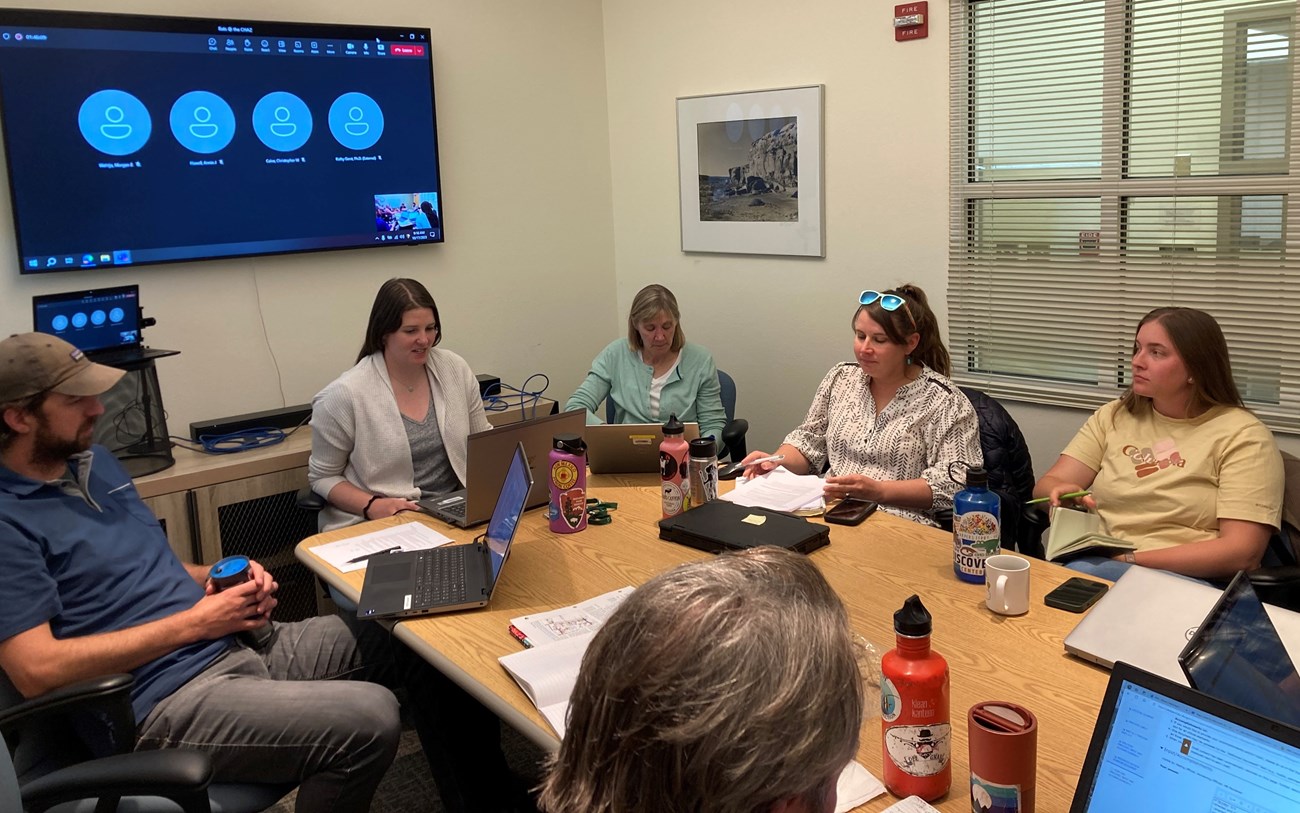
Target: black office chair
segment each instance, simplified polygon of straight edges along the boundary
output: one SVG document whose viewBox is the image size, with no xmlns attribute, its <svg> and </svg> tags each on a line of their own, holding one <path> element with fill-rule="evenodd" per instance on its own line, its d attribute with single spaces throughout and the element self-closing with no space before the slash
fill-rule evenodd
<svg viewBox="0 0 1300 813">
<path fill-rule="evenodd" d="M 1043 558 L 1044 552 L 1041 537 L 1047 526 L 1047 515 L 1025 504 L 1031 498 L 1035 481 L 1032 460 L 1027 444 L 1015 420 L 997 400 L 981 391 L 961 386 L 974 408 L 979 422 L 980 443 L 985 467 L 989 475 L 989 488 L 1000 496 L 1001 504 L 1002 534 L 1001 546 L 1005 550 L 1014 550 L 1024 555 Z M 946 530 L 952 529 L 951 511 L 936 512 L 935 520 Z"/>
<path fill-rule="evenodd" d="M 1247 574 L 1252 586 L 1262 601 L 1295 611 L 1300 611 L 1300 459 L 1286 452 L 1282 452 L 1285 479 L 1281 531 L 1271 538 L 1261 567 Z"/>
<path fill-rule="evenodd" d="M 718 453 L 719 460 L 728 457 L 735 462 L 747 456 L 746 437 L 748 427 L 747 419 L 735 419 L 735 410 L 737 398 L 737 389 L 733 377 L 721 370 L 717 371 L 720 387 L 720 397 L 727 421 L 722 432 L 721 443 Z M 615 420 L 616 402 L 608 396 L 605 400 L 606 410 L 606 421 L 612 424 Z"/>
<path fill-rule="evenodd" d="M 0 810 L 36 813 L 88 813 L 101 810 L 122 813 L 253 813 L 267 809 L 292 790 L 294 786 L 213 783 L 211 762 L 204 752 L 180 749 L 134 752 L 135 723 L 129 697 L 133 679 L 129 674 L 108 675 L 67 686 L 26 701 L 0 672 L 0 738 L 4 741 L 0 760 Z M 92 749 L 75 732 L 89 731 L 98 744 Z M 21 796 L 21 808 L 9 802 L 15 792 Z"/>
</svg>

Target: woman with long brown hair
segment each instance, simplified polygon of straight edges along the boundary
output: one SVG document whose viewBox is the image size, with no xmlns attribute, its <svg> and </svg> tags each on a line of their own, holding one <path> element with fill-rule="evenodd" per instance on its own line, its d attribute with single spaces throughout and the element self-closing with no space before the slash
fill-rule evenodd
<svg viewBox="0 0 1300 813">
<path fill-rule="evenodd" d="M 1091 489 L 1079 502 L 1099 515 L 1103 534 L 1135 542 L 1138 551 L 1110 558 L 1087 557 L 1073 561 L 1067 566 L 1113 580 L 1134 563 L 1200 578 L 1224 577 L 1259 566 L 1270 535 L 1279 528 L 1283 483 L 1282 461 L 1272 434 L 1244 405 L 1232 375 L 1227 343 L 1219 326 L 1210 314 L 1192 308 L 1166 307 L 1150 311 L 1138 325 L 1132 355 L 1132 383 L 1120 398 L 1097 409 L 1035 488 L 1035 494 L 1060 505 L 1064 494 Z"/>
</svg>

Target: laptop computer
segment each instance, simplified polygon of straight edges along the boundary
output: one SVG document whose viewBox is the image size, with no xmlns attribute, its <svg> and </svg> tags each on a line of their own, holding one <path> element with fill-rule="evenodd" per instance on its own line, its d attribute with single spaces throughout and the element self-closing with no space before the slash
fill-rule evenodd
<svg viewBox="0 0 1300 813">
<path fill-rule="evenodd" d="M 587 447 L 588 464 L 592 474 L 656 472 L 660 471 L 659 447 L 664 437 L 661 424 L 594 424 L 585 426 L 584 437 Z M 687 442 L 699 437 L 698 422 L 684 423 L 685 431 L 683 437 Z"/>
<path fill-rule="evenodd" d="M 93 361 L 110 365 L 130 363 L 179 354 L 178 351 L 147 348 L 143 344 L 138 284 L 117 287 L 33 296 L 33 330 L 61 338 L 78 348 Z"/>
<path fill-rule="evenodd" d="M 357 618 L 370 619 L 426 614 L 486 606 L 510 552 L 533 480 L 523 444 L 519 442 L 506 470 L 486 533 L 472 544 L 448 546 L 416 551 L 381 554 L 370 559 L 358 604 Z"/>
<path fill-rule="evenodd" d="M 546 471 L 548 457 L 555 435 L 565 433 L 582 434 L 585 426 L 585 410 L 578 409 L 517 422 L 468 436 L 466 487 L 458 491 L 429 497 L 418 501 L 422 511 L 457 527 L 466 528 L 486 522 L 492 514 L 496 498 L 495 485 L 500 483 L 516 446 L 522 443 L 529 463 L 535 471 Z M 531 508 L 549 502 L 549 490 L 546 476 L 534 481 L 525 506 Z"/>
<path fill-rule="evenodd" d="M 1120 662 L 1114 666 L 1070 809 L 1071 813 L 1113 813 L 1117 811 L 1142 811 L 1146 813 L 1186 813 L 1190 811 L 1279 811 L 1300 809 L 1300 730 L 1265 718 Z"/>
<path fill-rule="evenodd" d="M 829 544 L 829 528 L 822 524 L 808 522 L 805 518 L 760 508 L 740 506 L 726 501 L 711 501 L 659 522 L 659 538 L 712 553 L 771 545 L 806 554 Z"/>
<path fill-rule="evenodd" d="M 1186 682 L 1177 657 L 1221 595 L 1221 591 L 1212 586 L 1151 568 L 1131 567 L 1088 612 L 1064 640 L 1066 652 L 1108 668 L 1118 661 L 1124 661 L 1178 683 Z M 1267 611 L 1292 656 L 1300 651 L 1300 614 L 1269 605 Z"/>
<path fill-rule="evenodd" d="M 1256 594 L 1245 572 L 1240 572 L 1231 582 L 1177 658 L 1191 688 L 1273 720 L 1300 727 L 1300 676 L 1264 606 Z"/>
</svg>

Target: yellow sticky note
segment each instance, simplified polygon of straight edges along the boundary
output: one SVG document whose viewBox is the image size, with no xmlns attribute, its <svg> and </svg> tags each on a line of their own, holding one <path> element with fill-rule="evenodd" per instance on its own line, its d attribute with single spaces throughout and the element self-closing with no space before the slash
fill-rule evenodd
<svg viewBox="0 0 1300 813">
<path fill-rule="evenodd" d="M 747 516 L 741 521 L 753 525 L 763 525 L 768 517 L 761 515 L 754 515 L 752 514 Z"/>
</svg>

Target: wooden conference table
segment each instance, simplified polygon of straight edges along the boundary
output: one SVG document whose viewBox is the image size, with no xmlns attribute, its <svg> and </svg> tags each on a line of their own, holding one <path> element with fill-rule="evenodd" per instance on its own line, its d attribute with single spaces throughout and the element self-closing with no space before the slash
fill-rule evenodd
<svg viewBox="0 0 1300 813">
<path fill-rule="evenodd" d="M 949 661 L 951 677 L 953 789 L 934 806 L 944 811 L 968 811 L 969 776 L 966 713 L 975 702 L 1006 699 L 1027 706 L 1038 718 L 1037 810 L 1042 813 L 1068 810 L 1109 673 L 1065 654 L 1062 641 L 1081 616 L 1045 606 L 1042 597 L 1072 574 L 1064 568 L 1035 559 L 1032 564 L 1030 611 L 1022 617 L 1002 617 L 984 607 L 985 587 L 961 582 L 952 573 L 951 535 L 879 512 L 859 527 L 831 526 L 830 545 L 809 555 L 847 605 L 854 628 L 883 652 L 893 647 L 892 615 L 913 592 L 919 594 L 934 618 L 933 647 Z M 529 512 L 522 521 L 510 559 L 488 608 L 433 616 L 396 623 L 394 634 L 467 689 L 517 729 L 549 750 L 558 746 L 554 733 L 496 659 L 521 648 L 506 630 L 510 618 L 569 605 L 627 585 L 638 585 L 674 565 L 708 555 L 658 539 L 655 523 L 660 517 L 658 478 L 652 475 L 603 475 L 588 478 L 588 495 L 619 503 L 611 524 L 566 535 L 550 533 L 543 508 Z M 479 532 L 453 529 L 430 517 L 407 513 L 307 538 L 296 553 L 305 564 L 346 595 L 357 597 L 365 571 L 343 574 L 311 553 L 311 547 L 395 524 L 422 521 L 454 539 L 469 541 Z M 879 710 L 868 708 L 857 759 L 878 778 L 883 774 Z M 857 809 L 881 811 L 896 800 L 887 793 Z"/>
</svg>

